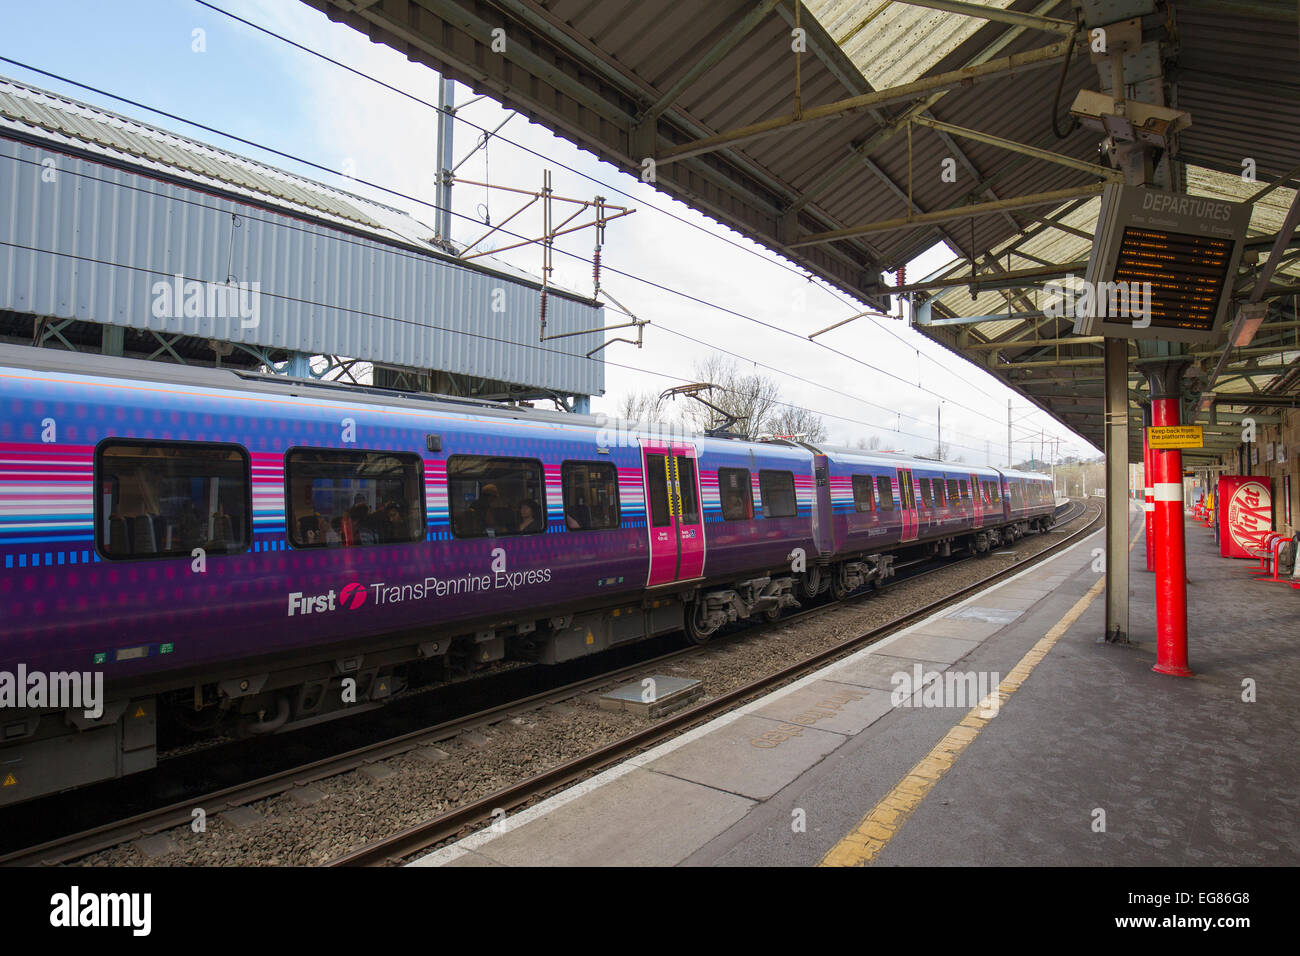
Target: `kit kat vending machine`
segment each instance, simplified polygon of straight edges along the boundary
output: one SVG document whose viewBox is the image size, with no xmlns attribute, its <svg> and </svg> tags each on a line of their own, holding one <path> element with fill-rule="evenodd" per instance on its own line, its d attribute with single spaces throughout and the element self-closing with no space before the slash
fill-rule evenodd
<svg viewBox="0 0 1300 956">
<path fill-rule="evenodd" d="M 1219 478 L 1217 504 L 1221 554 L 1226 557 L 1251 558 L 1250 549 L 1263 548 L 1264 540 L 1272 530 L 1272 507 L 1270 483 L 1267 478 L 1225 475 Z"/>
</svg>

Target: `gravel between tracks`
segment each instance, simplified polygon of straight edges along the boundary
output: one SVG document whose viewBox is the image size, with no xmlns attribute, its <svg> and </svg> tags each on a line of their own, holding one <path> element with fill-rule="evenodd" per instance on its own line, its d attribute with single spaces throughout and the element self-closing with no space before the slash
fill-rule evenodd
<svg viewBox="0 0 1300 956">
<path fill-rule="evenodd" d="M 130 843 L 86 857 L 75 865 L 104 866 L 169 865 L 314 865 L 433 817 L 619 739 L 646 726 L 645 719 L 629 714 L 599 710 L 596 692 L 515 715 L 481 730 L 318 782 L 300 790 L 247 805 L 234 814 L 209 813 L 204 833 L 182 826 L 150 839 L 147 848 Z M 932 575 L 890 586 L 885 592 L 828 609 L 811 618 L 724 638 L 701 654 L 658 669 L 648 664 L 646 674 L 659 670 L 702 680 L 707 698 L 720 695 L 932 602 L 941 594 L 954 592 L 1053 544 L 1088 520 L 1087 513 L 1049 534 L 1028 536 L 1002 554 L 961 562 Z"/>
</svg>

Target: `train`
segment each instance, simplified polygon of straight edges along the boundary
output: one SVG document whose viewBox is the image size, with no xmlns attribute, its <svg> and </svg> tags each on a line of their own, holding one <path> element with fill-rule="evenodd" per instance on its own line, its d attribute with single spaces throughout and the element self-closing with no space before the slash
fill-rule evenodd
<svg viewBox="0 0 1300 956">
<path fill-rule="evenodd" d="M 674 630 L 702 643 L 737 620 L 770 619 L 823 593 L 837 599 L 889 580 L 900 560 L 965 551 L 981 553 L 1053 524 L 1052 482 L 1046 476 L 797 441 L 685 435 L 582 415 L 367 387 L 0 344 L 0 806 L 151 768 L 157 761 L 160 729 L 197 733 L 233 723 L 244 734 L 274 734 L 373 707 L 435 675 L 469 671 L 507 659 L 552 665 Z"/>
</svg>

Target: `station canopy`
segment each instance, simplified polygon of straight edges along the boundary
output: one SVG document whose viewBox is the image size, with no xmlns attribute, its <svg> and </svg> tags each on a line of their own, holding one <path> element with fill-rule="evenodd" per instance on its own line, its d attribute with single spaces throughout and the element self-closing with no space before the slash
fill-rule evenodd
<svg viewBox="0 0 1300 956">
<path fill-rule="evenodd" d="M 1300 349 L 1300 259 L 1290 235 L 1274 254 L 1274 239 L 1284 224 L 1294 225 L 1300 158 L 1300 39 L 1293 0 L 805 0 L 303 0 L 330 16 L 516 110 L 637 177 L 651 170 L 657 187 L 788 258 L 869 305 L 885 306 L 904 264 L 939 242 L 953 252 L 953 263 L 931 276 L 905 276 L 918 330 L 991 372 L 1100 449 L 1103 437 L 1101 340 L 1071 336 L 1071 319 L 1044 316 L 1042 284 L 1084 274 L 1095 231 L 1102 187 L 1117 177 L 1100 152 L 1101 132 L 1071 122 L 1069 109 L 1080 89 L 1110 93 L 1110 65 L 1095 55 L 1089 30 L 1136 18 L 1142 43 L 1123 59 L 1125 97 L 1185 111 L 1191 119 L 1167 155 L 1170 189 L 1254 203 L 1240 292 L 1244 298 L 1267 262 L 1269 315 L 1248 347 L 1224 352 L 1226 340 L 1193 349 L 1205 388 L 1228 418 L 1292 393 Z M 1237 443 L 1228 430 L 1207 433 L 1207 456 Z M 1129 395 L 1140 401 L 1146 384 L 1133 368 Z"/>
</svg>

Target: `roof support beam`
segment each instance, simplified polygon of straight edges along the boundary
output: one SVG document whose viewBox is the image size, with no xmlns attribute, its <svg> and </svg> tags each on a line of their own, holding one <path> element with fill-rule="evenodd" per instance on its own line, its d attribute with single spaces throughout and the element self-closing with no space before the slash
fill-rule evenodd
<svg viewBox="0 0 1300 956">
<path fill-rule="evenodd" d="M 1050 228 L 1092 242 L 1095 240 L 1095 235 L 1086 231 L 1069 226 L 1059 221 L 1059 218 L 1050 218 L 1043 216 L 1032 217 L 1032 221 L 1041 222 L 1045 224 Z M 1018 253 L 1019 255 L 1024 256 L 1024 253 Z"/>
<path fill-rule="evenodd" d="M 1112 182 L 1122 182 L 1124 177 L 1122 171 L 1080 160 L 1054 152 L 979 131 L 966 128 L 922 116 L 911 118 L 911 123 L 956 136 L 981 142 L 1034 158 L 1062 165 L 1098 176 Z"/>
<path fill-rule="evenodd" d="M 787 244 L 791 249 L 874 233 L 912 228 L 976 216 L 999 213 L 1006 210 L 1061 203 L 1078 197 L 1100 195 L 1104 184 L 1095 184 L 969 205 L 917 215 L 879 221 L 849 228 L 813 234 Z"/>
<path fill-rule="evenodd" d="M 1011 24 L 1027 28 L 1059 33 L 1067 36 L 1075 32 L 1077 28 L 1075 22 L 1010 10 L 995 8 L 959 0 L 895 0 L 904 4 L 955 13 L 970 17 Z"/>
<path fill-rule="evenodd" d="M 1006 349 L 1023 349 L 1062 345 L 1069 346 L 1099 344 L 1104 343 L 1104 336 L 1070 336 L 1069 337 L 1007 342 L 998 341 L 977 343 L 972 343 L 963 347 L 968 351 L 996 351 Z"/>
<path fill-rule="evenodd" d="M 869 155 L 877 148 L 904 128 L 908 118 L 925 113 L 945 96 L 950 90 L 941 90 L 914 104 L 888 124 L 884 124 L 870 139 L 851 149 L 849 155 L 835 165 L 815 182 L 803 190 L 804 197 L 792 206 L 792 211 L 797 212 L 855 167 L 855 158 Z M 963 67 L 973 67 L 987 62 L 1025 32 L 1025 27 L 1015 27 L 1006 31 L 994 40 L 983 50 L 965 63 Z M 1030 11 L 1035 15 L 1044 13 L 1055 6 L 1059 0 L 1043 0 Z M 852 33 L 838 41 L 842 44 L 850 37 Z"/>
<path fill-rule="evenodd" d="M 985 255 L 984 260 L 1001 257 L 1009 252 L 1018 256 L 1025 257 L 1019 250 L 1022 245 L 1039 234 L 1052 227 L 1060 227 L 1060 220 L 1074 212 L 1089 200 L 1085 198 L 1070 203 L 1054 215 L 1032 217 L 1039 223 L 1025 229 L 1004 248 L 991 251 Z M 927 280 L 942 276 L 941 281 L 953 279 L 960 270 L 968 268 L 969 262 L 963 256 L 959 261 L 937 270 Z M 1035 278 L 1052 278 L 1067 275 L 1069 270 L 1064 266 L 1054 266 L 1050 263 L 1043 263 L 1044 267 L 1066 270 L 1057 274 L 1045 273 Z M 1066 265 L 1076 265 L 1080 268 L 1087 266 L 1087 259 Z M 956 286 L 969 285 L 968 281 L 955 281 Z M 1012 271 L 1007 276 L 1016 276 L 1020 273 Z M 939 288 L 929 283 L 924 288 Z M 1091 234 L 1085 234 L 1085 238 L 1092 239 Z"/>
<path fill-rule="evenodd" d="M 928 302 L 917 305 L 917 326 L 934 327 L 978 324 L 988 322 L 1002 322 L 1010 320 L 1019 320 L 1042 316 L 1042 312 L 1017 312 L 971 316 L 960 316 L 949 318 L 938 318 L 926 317 L 922 312 L 929 312 L 925 308 Z"/>
<path fill-rule="evenodd" d="M 850 95 L 864 95 L 875 91 L 859 69 L 815 18 L 804 21 L 811 50 L 833 76 L 837 78 Z M 953 139 L 945 133 L 939 132 L 939 136 L 951 153 L 971 174 L 981 184 L 985 176 Z M 881 108 L 874 108 L 868 111 L 880 128 L 891 127 L 891 120 Z M 865 153 L 858 153 L 862 160 L 879 177 L 883 177 L 892 187 L 893 183 Z M 788 5 L 784 4 L 777 8 L 779 14 L 792 29 L 797 25 Z M 1009 213 L 1003 213 L 1004 218 L 1017 233 L 1022 227 Z M 941 234 L 948 243 L 956 248 L 961 247 L 950 234 L 940 230 Z M 989 199 L 1000 198 L 985 185 L 980 191 Z M 928 111 L 921 114 L 928 116 Z"/>
<path fill-rule="evenodd" d="M 1065 57 L 1068 41 L 1063 40 L 1049 46 L 997 59 L 982 64 L 923 78 L 910 83 L 826 104 L 728 131 L 670 148 L 655 158 L 661 164 L 710 152 L 743 142 L 828 119 L 837 119 L 868 109 L 907 102 L 933 92 L 968 86 L 987 79 L 1009 77 L 1052 66 Z"/>
<path fill-rule="evenodd" d="M 1249 301 L 1253 304 L 1261 301 L 1271 279 L 1300 223 L 1300 191 L 1296 191 L 1291 204 L 1266 261 L 1260 267 Z"/>
<path fill-rule="evenodd" d="M 1030 269 L 1006 271 L 996 278 L 984 278 L 967 276 L 929 280 L 897 287 L 888 287 L 891 294 L 958 288 L 963 288 L 974 285 L 976 292 L 998 288 L 1019 288 L 1046 279 L 1063 277 L 1076 270 L 1086 267 L 1088 260 L 1083 259 L 1065 263 Z M 1042 316 L 1041 310 L 1020 315 L 1003 315 L 999 318 Z M 979 321 L 977 318 L 965 321 Z"/>
</svg>

